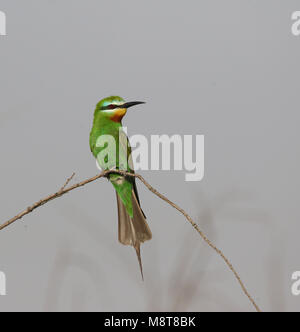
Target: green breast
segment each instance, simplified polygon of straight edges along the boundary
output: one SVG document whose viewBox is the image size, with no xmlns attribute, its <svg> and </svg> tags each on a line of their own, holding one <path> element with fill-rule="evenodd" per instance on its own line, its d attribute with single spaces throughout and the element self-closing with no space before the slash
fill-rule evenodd
<svg viewBox="0 0 300 332">
<path fill-rule="evenodd" d="M 131 150 L 128 139 L 120 124 L 106 119 L 96 118 L 94 121 L 93 127 L 90 134 L 90 147 L 93 154 L 97 160 L 99 165 L 103 170 L 112 169 L 114 168 L 133 172 L 133 167 L 131 155 Z M 129 215 L 133 218 L 133 211 L 131 198 L 134 182 L 134 178 L 126 178 L 117 174 L 111 174 L 109 179 L 113 185 L 126 208 Z M 108 144 L 101 146 L 104 141 L 107 140 L 106 135 L 109 135 L 109 140 L 113 139 L 115 143 L 112 145 Z"/>
</svg>

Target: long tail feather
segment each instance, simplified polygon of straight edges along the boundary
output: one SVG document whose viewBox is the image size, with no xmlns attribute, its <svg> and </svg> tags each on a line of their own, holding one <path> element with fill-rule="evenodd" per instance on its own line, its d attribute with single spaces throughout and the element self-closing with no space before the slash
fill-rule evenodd
<svg viewBox="0 0 300 332">
<path fill-rule="evenodd" d="M 136 252 L 142 277 L 144 281 L 143 272 L 141 256 L 140 249 L 140 244 L 152 238 L 152 234 L 144 215 L 141 209 L 134 190 L 132 191 L 133 219 L 129 216 L 123 203 L 117 194 L 118 211 L 119 239 L 120 242 L 125 245 L 129 245 L 133 246 Z"/>
<path fill-rule="evenodd" d="M 140 250 L 140 243 L 137 243 L 134 247 L 136 251 L 137 256 L 140 268 L 141 276 L 142 276 L 142 280 L 144 281 L 143 270 L 141 257 Z"/>
</svg>

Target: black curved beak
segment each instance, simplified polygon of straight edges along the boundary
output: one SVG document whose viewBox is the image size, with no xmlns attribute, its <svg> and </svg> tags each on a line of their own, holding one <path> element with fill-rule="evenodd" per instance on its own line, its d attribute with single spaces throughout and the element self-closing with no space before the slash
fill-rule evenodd
<svg viewBox="0 0 300 332">
<path fill-rule="evenodd" d="M 136 105 L 143 104 L 146 102 L 138 101 L 134 101 L 132 102 L 128 102 L 124 104 L 120 105 L 120 107 L 124 108 L 128 108 Z"/>
</svg>

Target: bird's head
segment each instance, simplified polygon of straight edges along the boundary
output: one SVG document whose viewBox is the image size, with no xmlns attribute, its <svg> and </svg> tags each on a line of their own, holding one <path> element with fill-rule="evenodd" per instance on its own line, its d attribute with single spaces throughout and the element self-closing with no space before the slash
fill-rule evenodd
<svg viewBox="0 0 300 332">
<path fill-rule="evenodd" d="M 111 96 L 101 100 L 97 105 L 96 109 L 103 114 L 104 114 L 108 117 L 113 121 L 118 122 L 120 122 L 126 113 L 128 108 L 139 104 L 143 104 L 145 102 L 137 101 L 129 102 L 125 102 L 124 99 L 118 96 Z"/>
</svg>

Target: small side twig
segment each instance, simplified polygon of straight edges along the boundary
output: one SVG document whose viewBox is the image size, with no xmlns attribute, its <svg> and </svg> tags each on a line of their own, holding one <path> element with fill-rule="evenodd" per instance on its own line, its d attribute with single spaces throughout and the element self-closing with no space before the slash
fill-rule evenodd
<svg viewBox="0 0 300 332">
<path fill-rule="evenodd" d="M 187 213 L 181 208 L 176 204 L 169 200 L 167 197 L 160 193 L 147 182 L 141 175 L 134 173 L 130 173 L 125 171 L 117 170 L 106 170 L 95 176 L 86 180 L 80 182 L 69 187 L 67 187 L 70 182 L 74 177 L 75 173 L 73 173 L 71 177 L 68 178 L 63 186 L 59 191 L 44 198 L 35 203 L 12 218 L 3 223 L 0 227 L 0 231 L 31 212 L 41 206 L 56 198 L 60 197 L 69 192 L 73 190 L 83 186 L 96 180 L 100 178 L 105 177 L 111 173 L 115 173 L 127 176 L 135 177 L 139 179 L 151 192 L 163 200 L 182 214 L 199 234 L 204 241 L 221 257 L 228 267 L 232 272 L 240 285 L 242 290 L 257 311 L 260 312 L 260 309 L 246 288 L 239 275 L 227 257 L 223 253 L 223 252 L 214 245 L 200 229 L 199 227 Z"/>
<path fill-rule="evenodd" d="M 66 180 L 65 184 L 61 187 L 60 192 L 64 190 L 73 178 L 75 176 L 75 172 L 73 172 L 73 174 Z"/>
</svg>

